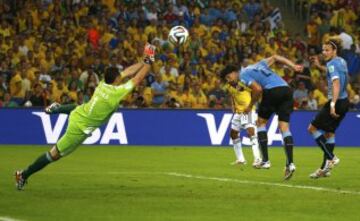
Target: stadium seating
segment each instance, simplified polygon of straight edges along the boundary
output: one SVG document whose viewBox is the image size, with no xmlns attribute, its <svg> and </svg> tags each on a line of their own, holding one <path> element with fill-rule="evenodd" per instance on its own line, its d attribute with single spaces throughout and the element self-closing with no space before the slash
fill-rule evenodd
<svg viewBox="0 0 360 221">
<path fill-rule="evenodd" d="M 64 1 L 58 0 L 36 1 L 5 0 L 0 7 L 1 16 L 0 29 L 0 107 L 45 106 L 53 102 L 81 104 L 88 101 L 102 76 L 106 67 L 115 66 L 120 70 L 140 60 L 144 43 L 149 41 L 157 46 L 157 59 L 145 83 L 138 88 L 120 105 L 128 107 L 187 108 L 229 108 L 231 104 L 228 99 L 218 99 L 214 94 L 224 93 L 216 74 L 225 66 L 231 63 L 241 65 L 250 64 L 275 53 L 285 56 L 306 66 L 313 81 L 306 84 L 309 90 L 319 89 L 315 94 L 324 93 L 317 86 L 321 76 L 309 63 L 308 58 L 309 54 L 318 52 L 322 39 L 328 36 L 331 26 L 337 26 L 344 9 L 347 15 L 345 32 L 353 36 L 355 46 L 359 44 L 358 23 L 359 5 L 352 3 L 345 7 L 347 1 L 321 0 L 304 1 L 298 0 L 289 0 L 285 1 L 289 6 L 302 8 L 300 13 L 308 14 L 307 36 L 289 34 L 279 18 L 281 12 L 266 1 L 247 0 L 237 1 L 176 1 L 178 5 L 173 5 L 167 1 L 162 4 L 158 1 L 124 1 L 114 0 L 92 1 Z M 353 85 L 349 89 L 352 95 L 359 94 L 360 57 L 355 50 L 349 50 L 344 56 L 348 62 Z M 183 25 L 190 31 L 190 39 L 183 47 L 176 48 L 167 42 L 168 30 L 175 25 Z M 277 65 L 274 69 L 295 87 L 301 80 L 301 73 L 294 73 Z M 155 79 L 160 79 L 164 94 L 160 99 L 154 95 L 156 86 Z M 321 100 L 316 100 L 319 108 L 322 104 Z M 310 108 L 298 105 L 301 110 Z M 327 25 L 325 17 L 331 23 Z"/>
</svg>

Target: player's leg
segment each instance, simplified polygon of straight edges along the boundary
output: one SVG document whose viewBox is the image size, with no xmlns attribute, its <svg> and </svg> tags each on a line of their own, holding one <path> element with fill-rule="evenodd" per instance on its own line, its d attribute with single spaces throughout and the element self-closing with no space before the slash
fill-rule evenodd
<svg viewBox="0 0 360 221">
<path fill-rule="evenodd" d="M 341 122 L 344 118 L 349 109 L 349 102 L 347 98 L 343 99 L 339 99 L 336 103 L 336 113 L 340 116 L 336 118 L 332 118 L 332 121 L 328 122 L 331 124 L 327 127 L 329 128 L 327 132 L 324 135 L 326 139 L 326 147 L 329 151 L 334 157 L 331 161 L 326 161 L 326 162 L 323 168 L 326 171 L 339 164 L 340 160 L 334 153 L 335 143 L 335 132 L 336 130 L 339 126 Z"/>
<path fill-rule="evenodd" d="M 330 153 L 334 155 L 335 161 L 337 165 L 339 162 L 339 160 L 334 153 L 335 145 L 335 133 L 327 132 L 324 135 L 326 139 L 326 144 L 325 144 Z M 324 153 L 323 162 L 321 166 L 321 169 L 324 169 L 326 165 L 327 160 L 325 155 Z"/>
<path fill-rule="evenodd" d="M 293 148 L 294 144 L 292 135 L 289 129 L 289 123 L 285 121 L 279 120 L 279 128 L 282 134 L 284 145 L 284 147 L 286 158 L 285 174 L 284 179 L 287 180 L 291 178 L 296 169 L 295 165 L 293 161 Z"/>
<path fill-rule="evenodd" d="M 16 171 L 15 175 L 16 181 L 16 186 L 18 190 L 22 190 L 24 187 L 28 178 L 33 174 L 37 172 L 45 167 L 49 164 L 59 159 L 60 158 L 60 154 L 55 144 L 48 152 L 47 152 L 41 155 L 30 165 L 25 170 L 21 171 Z"/>
<path fill-rule="evenodd" d="M 315 118 L 310 124 L 308 128 L 308 132 L 312 135 L 314 139 L 323 152 L 327 160 L 329 160 L 333 159 L 334 155 L 330 152 L 326 145 L 326 139 L 324 135 L 324 131 L 322 130 L 328 130 L 331 123 L 334 119 L 330 114 L 330 102 L 329 102 L 325 104 L 325 105 L 315 117 Z"/>
<path fill-rule="evenodd" d="M 336 113 L 340 116 L 337 118 L 333 118 L 329 113 L 330 102 L 326 103 L 326 104 L 317 115 L 311 123 L 309 127 L 309 132 L 313 134 L 313 137 L 317 132 L 318 137 L 317 139 L 321 141 L 321 146 L 319 145 L 322 149 L 324 153 L 324 157 L 323 162 L 320 169 L 317 169 L 314 173 L 310 174 L 310 178 L 316 179 L 322 177 L 326 177 L 330 176 L 330 170 L 341 161 L 336 157 L 333 152 L 335 147 L 335 131 L 340 124 L 342 120 L 345 116 L 347 112 L 349 107 L 349 103 L 347 99 L 342 99 L 337 101 L 336 106 Z M 322 133 L 322 130 L 326 130 L 326 133 Z M 323 135 L 319 135 L 320 132 Z M 325 143 L 325 145 L 322 144 Z"/>
<path fill-rule="evenodd" d="M 274 112 L 272 104 L 272 94 L 271 90 L 265 90 L 263 91 L 262 100 L 260 104 L 259 103 L 258 114 L 258 118 L 256 122 L 257 127 L 257 131 L 258 141 L 260 149 L 262 156 L 262 166 L 258 168 L 270 168 L 270 163 L 268 153 L 268 140 L 266 126 L 268 120 Z M 266 165 L 266 167 L 263 166 Z"/>
<path fill-rule="evenodd" d="M 257 133 L 259 148 L 261 152 L 262 157 L 262 161 L 260 165 L 255 168 L 260 168 L 269 169 L 271 165 L 269 160 L 268 151 L 268 140 L 266 127 L 267 119 L 260 117 L 260 114 L 257 120 Z"/>
<path fill-rule="evenodd" d="M 231 138 L 233 143 L 234 153 L 235 151 L 236 161 L 232 164 L 245 164 L 246 162 L 242 149 L 241 139 L 240 137 L 241 119 L 241 115 L 239 114 L 234 114 L 232 119 L 230 135 Z"/>
<path fill-rule="evenodd" d="M 289 123 L 284 121 L 280 121 L 279 119 L 279 128 L 282 134 L 283 139 L 284 147 L 286 158 L 286 166 L 289 166 L 292 162 L 293 164 L 293 148 L 294 144 L 293 139 L 291 132 L 289 128 Z"/>
<path fill-rule="evenodd" d="M 278 114 L 279 122 L 279 128 L 282 134 L 283 141 L 286 158 L 285 175 L 284 179 L 287 180 L 291 178 L 296 168 L 293 161 L 293 151 L 294 143 L 292 134 L 290 130 L 290 123 L 289 125 L 291 113 L 293 112 L 293 104 L 294 104 L 292 92 L 289 87 L 280 87 L 277 91 L 279 99 L 277 100 L 281 102 L 279 102 L 276 108 L 276 113 Z"/>
<path fill-rule="evenodd" d="M 16 185 L 19 190 L 22 190 L 26 182 L 30 176 L 39 171 L 45 167 L 49 164 L 69 154 L 75 150 L 89 135 L 84 134 L 70 119 L 66 132 L 60 139 L 57 143 L 50 151 L 43 154 L 39 157 L 30 165 L 25 170 L 21 171 L 16 171 Z"/>
<path fill-rule="evenodd" d="M 73 110 L 78 106 L 74 103 L 70 104 L 66 104 L 62 105 L 58 103 L 55 102 L 45 108 L 45 112 L 48 114 L 60 114 L 58 113 L 70 114 L 72 110 Z"/>
<path fill-rule="evenodd" d="M 251 142 L 251 146 L 254 159 L 253 163 L 253 167 L 258 167 L 261 163 L 261 157 L 259 147 L 258 139 L 257 135 L 256 120 L 257 116 L 255 112 L 256 111 L 252 111 L 247 114 L 247 119 L 245 119 L 245 122 L 242 122 L 242 127 L 246 129 L 249 139 L 250 137 Z"/>
</svg>

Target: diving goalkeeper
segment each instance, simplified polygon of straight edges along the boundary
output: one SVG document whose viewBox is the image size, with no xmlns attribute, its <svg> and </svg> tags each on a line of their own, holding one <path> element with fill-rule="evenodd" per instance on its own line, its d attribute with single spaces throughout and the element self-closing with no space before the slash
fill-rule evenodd
<svg viewBox="0 0 360 221">
<path fill-rule="evenodd" d="M 149 71 L 152 63 L 155 58 L 155 47 L 150 44 L 146 44 L 144 50 L 144 61 L 133 65 L 123 71 L 123 74 L 128 75 L 135 73 L 134 77 L 125 83 L 121 85 L 121 77 L 117 68 L 110 67 L 105 71 L 104 80 L 100 82 L 89 102 L 75 108 L 70 115 L 67 129 L 65 133 L 55 145 L 47 152 L 42 155 L 24 170 L 19 170 L 15 172 L 16 186 L 18 190 L 22 190 L 28 179 L 31 175 L 39 171 L 49 164 L 67 155 L 76 150 L 78 146 L 82 144 L 85 139 L 90 136 L 92 132 L 106 122 L 117 109 L 120 101 L 124 99 L 145 77 Z"/>
</svg>

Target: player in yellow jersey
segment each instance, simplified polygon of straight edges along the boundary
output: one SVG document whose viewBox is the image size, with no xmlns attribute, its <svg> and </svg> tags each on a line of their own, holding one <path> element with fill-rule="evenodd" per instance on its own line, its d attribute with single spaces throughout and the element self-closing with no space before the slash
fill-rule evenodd
<svg viewBox="0 0 360 221">
<path fill-rule="evenodd" d="M 257 136 L 256 123 L 257 115 L 253 107 L 253 110 L 247 113 L 245 111 L 249 104 L 251 100 L 251 96 L 250 89 L 243 84 L 239 81 L 235 84 L 226 83 L 224 87 L 230 96 L 231 96 L 233 113 L 234 113 L 231 124 L 231 129 L 230 136 L 233 142 L 233 145 L 236 157 L 236 161 L 232 164 L 245 164 L 246 162 L 242 149 L 242 145 L 241 141 L 240 134 L 241 129 L 245 129 L 251 141 L 253 156 L 254 157 L 253 166 L 256 167 L 261 163 L 261 160 Z"/>
</svg>

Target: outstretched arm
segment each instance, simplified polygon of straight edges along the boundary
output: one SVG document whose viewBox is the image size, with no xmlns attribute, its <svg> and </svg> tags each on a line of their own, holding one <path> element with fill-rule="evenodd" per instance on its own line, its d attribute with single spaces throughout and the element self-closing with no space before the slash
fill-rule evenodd
<svg viewBox="0 0 360 221">
<path fill-rule="evenodd" d="M 135 86 L 139 84 L 140 84 L 140 83 L 145 77 L 149 71 L 151 66 L 150 64 L 143 64 L 143 66 L 141 68 L 137 73 L 131 80 L 132 80 Z"/>
<path fill-rule="evenodd" d="M 139 84 L 145 77 L 149 71 L 151 67 L 152 62 L 155 60 L 155 53 L 156 47 L 152 45 L 147 43 L 144 48 L 144 62 L 140 63 L 141 65 L 141 66 L 140 70 L 137 70 L 136 74 L 131 80 L 134 84 L 135 86 Z"/>
<path fill-rule="evenodd" d="M 294 70 L 298 72 L 302 72 L 303 70 L 303 66 L 299 65 L 296 65 L 295 63 L 288 59 L 282 56 L 276 55 L 274 55 L 270 57 L 265 59 L 268 65 L 269 66 L 270 66 L 276 62 L 279 62 L 286 65 L 290 67 Z"/>
<path fill-rule="evenodd" d="M 124 78 L 135 74 L 142 68 L 143 64 L 144 63 L 140 62 L 135 64 L 134 64 L 128 67 L 123 71 L 121 73 L 121 77 Z"/>
</svg>

